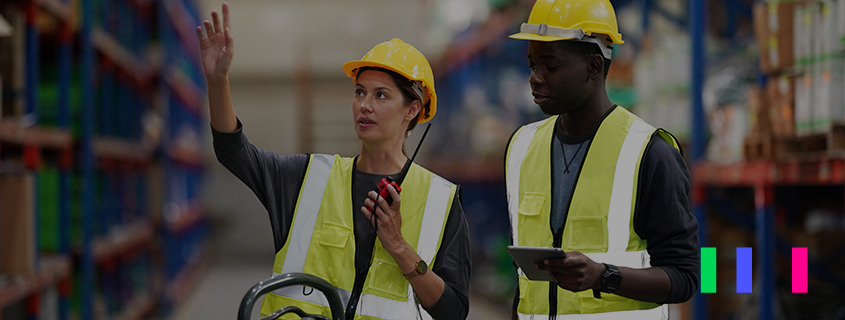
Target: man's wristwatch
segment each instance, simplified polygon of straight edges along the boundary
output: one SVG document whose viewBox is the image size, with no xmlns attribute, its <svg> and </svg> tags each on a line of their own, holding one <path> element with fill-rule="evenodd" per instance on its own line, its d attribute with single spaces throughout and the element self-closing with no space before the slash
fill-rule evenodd
<svg viewBox="0 0 845 320">
<path fill-rule="evenodd" d="M 407 280 L 411 280 L 417 276 L 424 274 L 428 270 L 428 266 L 424 260 L 421 260 L 417 262 L 415 267 L 413 271 L 404 274 L 404 276 Z"/>
<path fill-rule="evenodd" d="M 621 282 L 621 274 L 617 267 L 611 264 L 606 264 L 605 262 L 606 270 L 602 274 L 600 279 L 601 287 L 600 291 L 602 292 L 613 293 L 617 291 Z"/>
</svg>

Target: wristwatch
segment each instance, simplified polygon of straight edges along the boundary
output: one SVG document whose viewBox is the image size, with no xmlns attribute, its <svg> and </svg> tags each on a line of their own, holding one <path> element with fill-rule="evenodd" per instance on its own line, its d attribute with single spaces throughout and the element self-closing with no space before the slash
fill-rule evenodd
<svg viewBox="0 0 845 320">
<path fill-rule="evenodd" d="M 611 264 L 606 264 L 605 262 L 606 270 L 602 274 L 600 279 L 601 287 L 600 292 L 614 293 L 618 289 L 621 282 L 621 274 L 617 267 Z"/>
<path fill-rule="evenodd" d="M 428 267 L 425 261 L 423 260 L 419 260 L 416 264 L 416 265 L 413 271 L 404 274 L 404 277 L 408 280 L 410 280 L 416 277 L 416 276 L 424 274 L 428 269 Z"/>
</svg>

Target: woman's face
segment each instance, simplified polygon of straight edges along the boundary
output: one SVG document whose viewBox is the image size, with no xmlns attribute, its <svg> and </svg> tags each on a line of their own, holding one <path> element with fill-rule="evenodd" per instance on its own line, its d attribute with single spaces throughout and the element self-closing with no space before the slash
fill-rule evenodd
<svg viewBox="0 0 845 320">
<path fill-rule="evenodd" d="M 355 122 L 355 130 L 359 139 L 367 143 L 378 143 L 398 138 L 401 142 L 409 122 L 419 111 L 419 105 L 417 101 L 406 107 L 403 94 L 389 73 L 376 70 L 365 70 L 358 74 L 357 82 L 354 87 L 353 110 L 353 118 Z"/>
</svg>

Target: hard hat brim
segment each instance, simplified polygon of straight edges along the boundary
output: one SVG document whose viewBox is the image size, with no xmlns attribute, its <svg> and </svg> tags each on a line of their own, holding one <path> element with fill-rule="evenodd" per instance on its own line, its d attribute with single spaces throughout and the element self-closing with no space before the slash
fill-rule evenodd
<svg viewBox="0 0 845 320">
<path fill-rule="evenodd" d="M 356 70 L 365 67 L 375 67 L 390 70 L 406 77 L 403 72 L 383 63 L 371 61 L 361 60 L 355 60 L 344 63 L 342 67 L 346 75 L 354 81 L 357 74 Z M 413 80 L 421 80 L 419 79 L 410 79 Z"/>
<path fill-rule="evenodd" d="M 561 41 L 568 40 L 572 40 L 576 38 L 572 37 L 560 37 L 556 36 L 540 35 L 532 33 L 524 33 L 520 32 L 522 33 L 518 33 L 510 35 L 509 38 L 513 39 L 524 40 L 529 40 L 545 42 Z"/>
<path fill-rule="evenodd" d="M 574 37 L 561 37 L 544 35 L 540 35 L 532 33 L 524 33 L 520 32 L 515 34 L 510 35 L 509 38 L 513 39 L 524 40 L 528 40 L 546 42 L 562 41 L 569 40 L 574 40 Z M 620 39 L 613 39 L 615 44 L 622 44 L 625 42 Z"/>
</svg>

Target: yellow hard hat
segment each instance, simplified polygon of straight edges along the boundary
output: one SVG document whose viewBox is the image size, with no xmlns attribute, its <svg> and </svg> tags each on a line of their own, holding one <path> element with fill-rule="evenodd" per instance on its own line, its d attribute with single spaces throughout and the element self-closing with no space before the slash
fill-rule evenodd
<svg viewBox="0 0 845 320">
<path fill-rule="evenodd" d="M 433 73 L 429 63 L 423 54 L 414 47 L 397 38 L 378 44 L 365 54 L 361 59 L 347 62 L 342 67 L 346 75 L 354 80 L 356 79 L 358 70 L 363 67 L 377 67 L 387 69 L 396 72 L 414 82 L 421 83 L 420 93 L 424 106 L 426 101 L 431 101 L 429 110 L 424 110 L 420 112 L 418 123 L 429 121 L 435 115 L 437 98 L 435 90 Z"/>
<path fill-rule="evenodd" d="M 609 59 L 612 52 L 612 45 L 624 43 L 621 35 L 618 31 L 618 27 L 615 12 L 609 0 L 537 0 L 532 9 L 527 23 L 523 23 L 520 28 L 520 32 L 509 36 L 514 39 L 531 40 L 546 42 L 568 40 L 597 43 L 605 57 Z"/>
</svg>

